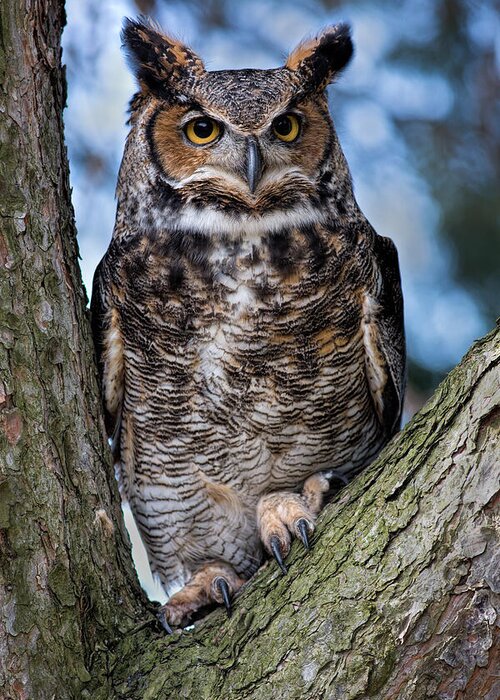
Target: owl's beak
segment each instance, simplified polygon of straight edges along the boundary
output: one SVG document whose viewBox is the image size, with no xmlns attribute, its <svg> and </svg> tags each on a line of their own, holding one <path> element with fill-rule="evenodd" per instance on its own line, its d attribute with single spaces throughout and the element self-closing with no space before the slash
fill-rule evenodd
<svg viewBox="0 0 500 700">
<path fill-rule="evenodd" d="M 261 177 L 262 171 L 262 161 L 257 141 L 254 137 L 247 137 L 247 178 L 251 194 L 253 194 Z"/>
</svg>

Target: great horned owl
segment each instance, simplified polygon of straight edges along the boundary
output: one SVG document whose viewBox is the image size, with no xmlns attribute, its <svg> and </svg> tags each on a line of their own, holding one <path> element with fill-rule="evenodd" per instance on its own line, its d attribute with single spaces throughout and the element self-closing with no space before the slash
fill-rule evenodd
<svg viewBox="0 0 500 700">
<path fill-rule="evenodd" d="M 283 67 L 267 70 L 206 71 L 201 59 L 190 49 L 146 21 L 125 20 L 123 40 L 140 87 L 131 102 L 130 128 L 117 185 L 117 218 L 112 241 L 95 274 L 92 314 L 108 431 L 113 440 L 123 493 L 130 503 L 155 572 L 171 598 L 162 610 L 166 626 L 182 624 L 198 609 L 214 601 L 230 607 L 231 597 L 261 564 L 263 546 L 284 569 L 292 538 L 299 537 L 307 548 L 332 477 L 349 478 L 368 465 L 399 427 L 404 389 L 405 359 L 402 301 L 396 249 L 391 240 L 377 235 L 356 205 L 348 168 L 328 112 L 325 89 L 352 57 L 352 43 L 347 25 L 333 26 L 294 49 Z"/>
</svg>

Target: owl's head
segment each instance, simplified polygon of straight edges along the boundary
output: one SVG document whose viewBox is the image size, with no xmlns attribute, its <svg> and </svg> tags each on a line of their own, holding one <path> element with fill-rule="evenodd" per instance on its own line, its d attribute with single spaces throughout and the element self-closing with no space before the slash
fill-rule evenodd
<svg viewBox="0 0 500 700">
<path fill-rule="evenodd" d="M 292 213 L 307 220 L 317 216 L 318 208 L 334 195 L 335 183 L 345 190 L 345 181 L 349 176 L 328 111 L 325 89 L 346 65 L 352 56 L 353 49 L 348 25 L 337 25 L 304 42 L 291 52 L 284 66 L 275 69 L 207 71 L 201 59 L 189 48 L 145 20 L 134 21 L 126 19 L 122 37 L 131 66 L 141 87 L 131 103 L 131 121 L 135 138 L 143 144 L 137 153 L 149 159 L 148 178 L 166 212 L 175 213 L 177 226 L 189 228 L 195 220 L 198 229 L 213 227 L 214 214 L 218 214 L 218 227 L 232 230 L 243 224 L 276 218 L 276 225 Z"/>
</svg>

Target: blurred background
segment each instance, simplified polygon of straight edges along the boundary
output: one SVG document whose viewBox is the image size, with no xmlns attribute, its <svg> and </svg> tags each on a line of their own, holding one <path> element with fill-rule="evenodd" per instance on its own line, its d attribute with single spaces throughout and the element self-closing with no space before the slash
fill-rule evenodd
<svg viewBox="0 0 500 700">
<path fill-rule="evenodd" d="M 337 84 L 329 88 L 330 104 L 339 137 L 351 168 L 359 205 L 378 233 L 391 237 L 398 247 L 402 272 L 409 360 L 409 385 L 406 418 L 419 408 L 448 370 L 458 362 L 473 340 L 490 330 L 500 312 L 500 10 L 496 0 L 286 0 L 86 0 L 66 0 L 68 20 L 63 39 L 68 85 L 68 104 L 65 119 L 83 278 L 90 297 L 93 271 L 109 244 L 115 217 L 114 187 L 126 133 L 126 108 L 135 86 L 120 49 L 120 31 L 123 17 L 146 13 L 201 54 L 208 69 L 276 67 L 302 38 L 340 20 L 351 23 L 356 50 L 354 59 Z M 137 565 L 150 596 L 164 600 L 145 577 L 145 553 L 138 549 L 137 533 L 132 532 Z"/>
</svg>

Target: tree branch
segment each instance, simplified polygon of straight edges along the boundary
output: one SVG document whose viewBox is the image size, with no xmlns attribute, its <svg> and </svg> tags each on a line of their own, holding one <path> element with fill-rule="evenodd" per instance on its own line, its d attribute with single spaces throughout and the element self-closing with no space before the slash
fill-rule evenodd
<svg viewBox="0 0 500 700">
<path fill-rule="evenodd" d="M 498 328 L 473 346 L 460 365 L 448 376 L 425 407 L 391 443 L 371 467 L 338 495 L 322 514 L 311 554 L 294 544 L 288 577 L 283 577 L 274 563 L 268 563 L 239 596 L 230 621 L 219 610 L 191 630 L 170 638 L 146 629 L 121 640 L 110 659 L 110 679 L 117 698 L 150 698 L 159 697 L 229 699 L 377 698 L 400 700 L 423 698 L 497 698 L 494 636 L 499 608 L 499 576 L 498 519 L 500 394 L 500 332 Z"/>
</svg>

